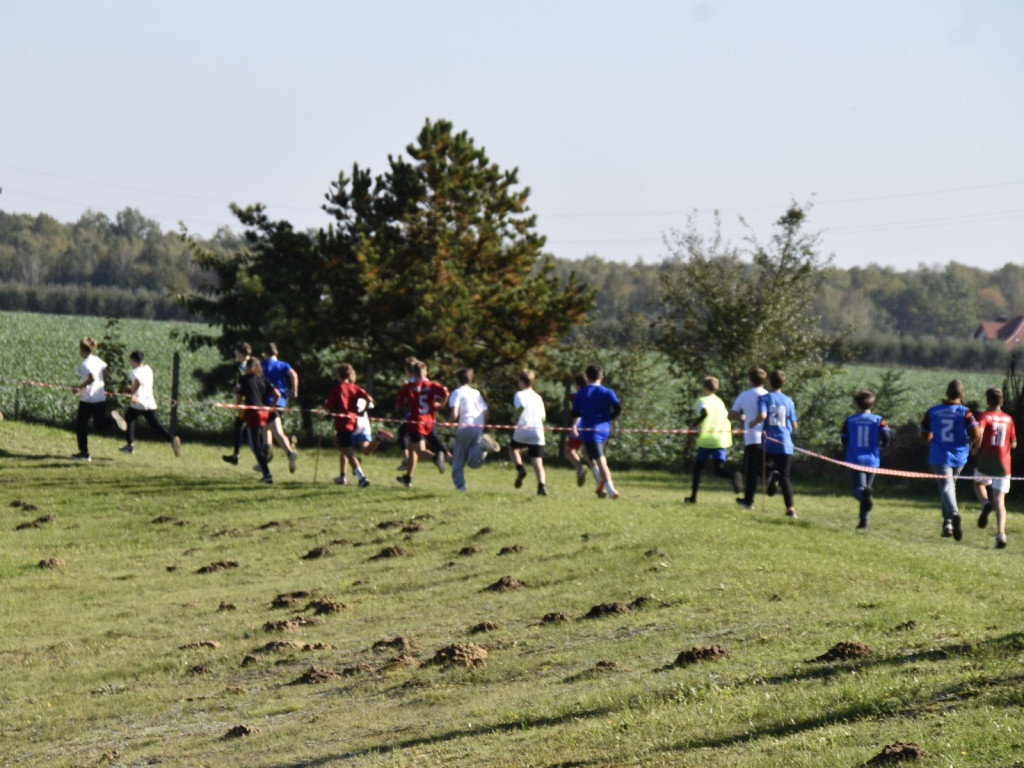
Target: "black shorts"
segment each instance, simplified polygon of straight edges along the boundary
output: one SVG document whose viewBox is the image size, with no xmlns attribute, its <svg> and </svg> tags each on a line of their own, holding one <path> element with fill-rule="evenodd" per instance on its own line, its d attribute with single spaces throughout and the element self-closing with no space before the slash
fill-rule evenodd
<svg viewBox="0 0 1024 768">
<path fill-rule="evenodd" d="M 352 431 L 338 430 L 336 434 L 337 445 L 339 448 L 352 447 L 353 443 L 352 437 L 354 433 Z"/>
<path fill-rule="evenodd" d="M 584 441 L 584 446 L 590 459 L 595 460 L 605 455 L 605 442 Z"/>
<path fill-rule="evenodd" d="M 527 444 L 519 442 L 514 439 L 510 441 L 510 447 L 519 450 L 525 449 L 531 459 L 544 457 L 544 446 L 535 444 Z"/>
</svg>

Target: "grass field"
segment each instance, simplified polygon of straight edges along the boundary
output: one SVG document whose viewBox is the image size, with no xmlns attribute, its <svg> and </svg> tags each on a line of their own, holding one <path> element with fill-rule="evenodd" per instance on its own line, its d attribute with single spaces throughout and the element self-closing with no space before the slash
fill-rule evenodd
<svg viewBox="0 0 1024 768">
<path fill-rule="evenodd" d="M 706 480 L 697 506 L 682 505 L 689 479 L 664 472 L 619 472 L 620 501 L 599 500 L 566 469 L 550 469 L 548 498 L 512 486 L 513 475 L 499 459 L 468 475 L 469 493 L 456 495 L 448 476 L 423 466 L 409 491 L 395 484 L 395 455 L 373 456 L 365 464 L 373 485 L 364 490 L 335 487 L 336 455 L 304 451 L 295 475 L 276 465 L 275 486 L 262 486 L 248 466 L 228 467 L 216 447 L 188 444 L 177 460 L 166 445 L 140 441 L 135 456 L 119 454 L 114 439 L 93 438 L 93 463 L 72 464 L 73 433 L 6 420 L 0 424 L 0 760 L 3 766 L 654 766 L 860 766 L 894 742 L 914 742 L 928 753 L 922 766 L 1024 766 L 1024 632 L 1021 628 L 1024 525 L 1011 511 L 1008 550 L 994 550 L 992 533 L 974 527 L 974 506 L 960 496 L 968 525 L 963 543 L 940 538 L 937 495 L 929 483 L 918 497 L 896 498 L 882 477 L 869 531 L 854 531 L 857 514 L 842 473 L 813 488 L 796 479 L 799 520 L 785 519 L 780 498 L 753 512 L 740 509 L 719 479 Z M 842 642 L 850 658 L 816 661 Z M 520 589 L 492 590 L 505 576 L 524 584 Z"/>
</svg>

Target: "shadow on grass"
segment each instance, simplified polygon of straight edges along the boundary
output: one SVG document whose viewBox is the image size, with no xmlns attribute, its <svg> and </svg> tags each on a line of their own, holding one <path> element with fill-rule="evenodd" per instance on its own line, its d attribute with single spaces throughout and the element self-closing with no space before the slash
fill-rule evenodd
<svg viewBox="0 0 1024 768">
<path fill-rule="evenodd" d="M 502 733 L 507 733 L 560 725 L 577 720 L 602 717 L 612 714 L 617 710 L 610 708 L 599 708 L 553 717 L 525 718 L 516 721 L 448 731 L 434 735 L 407 739 L 373 747 L 293 762 L 273 764 L 267 768 L 313 768 L 337 762 L 362 759 L 389 754 L 398 750 L 429 746 L 450 742 L 464 738 L 471 738 Z M 606 765 L 605 759 L 591 761 L 571 761 L 552 764 L 549 768 L 570 768 L 574 766 Z"/>
</svg>

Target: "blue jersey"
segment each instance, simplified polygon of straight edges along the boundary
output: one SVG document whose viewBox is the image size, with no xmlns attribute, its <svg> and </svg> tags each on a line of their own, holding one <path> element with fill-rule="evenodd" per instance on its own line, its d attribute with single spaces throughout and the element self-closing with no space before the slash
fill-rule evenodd
<svg viewBox="0 0 1024 768">
<path fill-rule="evenodd" d="M 890 433 L 890 429 L 883 418 L 879 415 L 867 412 L 862 412 L 849 416 L 845 421 L 839 434 L 846 449 L 845 460 L 849 463 L 870 467 L 880 467 L 880 461 L 881 435 Z"/>
<path fill-rule="evenodd" d="M 606 442 L 610 431 L 612 407 L 620 402 L 614 391 L 602 385 L 589 384 L 575 393 L 573 400 L 573 415 L 579 417 L 580 438 L 585 442 Z"/>
<path fill-rule="evenodd" d="M 970 410 L 965 405 L 958 403 L 941 403 L 930 408 L 926 413 L 921 424 L 921 434 L 932 433 L 929 452 L 929 464 L 937 466 L 961 467 L 966 463 L 969 453 L 970 442 L 968 431 L 978 424 Z"/>
<path fill-rule="evenodd" d="M 289 379 L 288 374 L 292 369 L 289 363 L 272 358 L 264 361 L 262 365 L 265 378 L 282 394 L 276 403 L 269 403 L 283 408 L 287 405 L 285 394 L 289 388 Z"/>
<path fill-rule="evenodd" d="M 790 397 L 780 392 L 773 391 L 759 397 L 758 402 L 759 411 L 767 414 L 764 422 L 765 452 L 773 454 L 792 454 L 794 450 L 794 444 L 792 438 L 793 424 L 797 422 L 797 416 L 794 404 Z"/>
</svg>

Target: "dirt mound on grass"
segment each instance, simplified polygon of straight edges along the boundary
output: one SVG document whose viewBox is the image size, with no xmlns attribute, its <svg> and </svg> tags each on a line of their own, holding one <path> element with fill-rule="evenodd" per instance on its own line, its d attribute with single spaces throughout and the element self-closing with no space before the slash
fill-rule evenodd
<svg viewBox="0 0 1024 768">
<path fill-rule="evenodd" d="M 661 550 L 657 548 L 653 548 L 645 552 L 644 556 L 648 558 L 665 558 L 666 554 Z"/>
<path fill-rule="evenodd" d="M 324 598 L 311 601 L 306 605 L 305 610 L 314 610 L 314 615 L 321 616 L 346 611 L 352 610 L 352 606 L 340 601 L 333 600 L 333 599 Z"/>
<path fill-rule="evenodd" d="M 413 521 L 406 524 L 401 529 L 403 533 L 409 534 L 413 533 L 420 532 L 425 528 L 421 523 Z"/>
<path fill-rule="evenodd" d="M 341 672 L 341 676 L 346 677 L 351 677 L 364 674 L 371 674 L 374 672 L 374 668 L 370 664 L 364 663 L 359 663 L 342 668 Z"/>
<path fill-rule="evenodd" d="M 215 536 L 232 537 L 242 536 L 245 532 L 241 529 L 236 527 L 228 527 L 214 534 Z"/>
<path fill-rule="evenodd" d="M 66 562 L 59 558 L 46 558 L 38 562 L 38 567 L 52 569 L 62 569 L 66 568 Z"/>
<path fill-rule="evenodd" d="M 48 513 L 37 518 L 33 521 L 23 523 L 18 525 L 15 530 L 36 529 L 40 528 L 45 524 L 56 521 L 57 517 L 54 513 Z M 28 505 L 23 507 L 23 509 L 35 509 L 34 505 Z"/>
<path fill-rule="evenodd" d="M 206 666 L 202 665 L 197 665 L 192 667 L 188 670 L 188 674 L 196 676 L 201 675 L 208 675 L 213 673 L 212 669 Z"/>
<path fill-rule="evenodd" d="M 477 532 L 476 536 L 482 536 L 487 535 L 493 532 L 492 528 L 486 525 Z"/>
<path fill-rule="evenodd" d="M 313 664 L 305 673 L 295 680 L 290 683 L 290 685 L 312 684 L 318 684 L 327 682 L 338 679 L 339 675 L 331 669 L 323 669 Z"/>
<path fill-rule="evenodd" d="M 179 647 L 180 650 L 215 649 L 222 647 L 220 642 L 213 640 L 202 640 L 200 641 L 193 641 L 180 646 Z"/>
<path fill-rule="evenodd" d="M 541 620 L 541 624 L 551 624 L 567 622 L 570 619 L 569 615 L 563 612 L 551 612 L 544 615 Z"/>
<path fill-rule="evenodd" d="M 501 625 L 496 622 L 486 621 L 475 625 L 468 629 L 469 634 L 481 634 L 499 629 Z"/>
<path fill-rule="evenodd" d="M 440 649 L 436 652 L 432 660 L 433 664 L 444 666 L 456 666 L 473 667 L 485 665 L 488 654 L 486 649 L 474 643 L 456 643 Z"/>
<path fill-rule="evenodd" d="M 222 601 L 219 606 L 217 610 L 219 612 L 224 612 L 237 610 L 237 605 L 233 603 Z"/>
<path fill-rule="evenodd" d="M 253 726 L 243 724 L 235 726 L 229 730 L 222 736 L 222 740 L 246 737 L 253 735 L 259 732 L 259 729 Z"/>
<path fill-rule="evenodd" d="M 874 766 L 887 765 L 907 761 L 924 759 L 931 756 L 916 743 L 895 742 L 894 744 L 888 745 L 880 753 L 863 765 L 868 766 Z"/>
<path fill-rule="evenodd" d="M 375 652 L 381 652 L 393 650 L 400 652 L 402 654 L 410 654 L 415 653 L 418 648 L 417 644 L 412 639 L 400 636 L 390 638 L 385 638 L 375 642 L 371 648 Z"/>
<path fill-rule="evenodd" d="M 325 623 L 324 619 L 316 617 L 297 616 L 290 619 L 285 619 L 266 622 L 263 626 L 264 631 L 280 631 L 293 632 L 307 626 L 317 625 Z"/>
<path fill-rule="evenodd" d="M 166 515 L 162 515 L 155 518 L 151 521 L 154 524 L 168 524 L 177 522 L 177 519 L 172 516 Z"/>
<path fill-rule="evenodd" d="M 846 660 L 866 657 L 872 654 L 872 649 L 859 641 L 852 642 L 840 642 L 835 645 L 825 653 L 820 656 L 812 660 L 815 662 L 826 662 Z"/>
<path fill-rule="evenodd" d="M 217 561 L 197 569 L 196 574 L 207 574 L 239 567 L 239 563 L 234 561 Z"/>
<path fill-rule="evenodd" d="M 634 599 L 629 605 L 630 609 L 635 610 L 641 610 L 656 604 L 657 602 L 653 595 L 641 595 Z"/>
<path fill-rule="evenodd" d="M 402 668 L 418 668 L 422 663 L 414 657 L 408 654 L 400 654 L 384 662 L 381 667 L 382 670 L 388 670 Z"/>
<path fill-rule="evenodd" d="M 406 552 L 402 548 L 395 546 L 387 547 L 383 549 L 376 555 L 369 558 L 369 560 L 377 560 L 405 556 Z"/>
<path fill-rule="evenodd" d="M 464 547 L 459 551 L 459 555 L 464 556 L 469 556 L 483 552 L 483 548 L 475 545 L 473 545 Z"/>
<path fill-rule="evenodd" d="M 320 546 L 309 551 L 301 557 L 305 560 L 317 559 L 325 557 L 331 553 L 329 546 Z"/>
<path fill-rule="evenodd" d="M 311 597 L 313 593 L 303 590 L 297 590 L 292 592 L 280 593 L 271 602 L 271 608 L 291 608 L 297 605 L 300 601 Z"/>
<path fill-rule="evenodd" d="M 526 587 L 526 584 L 510 576 L 503 576 L 501 579 L 485 588 L 483 591 L 493 591 L 504 592 L 520 590 Z"/>
<path fill-rule="evenodd" d="M 703 661 L 712 661 L 720 659 L 727 655 L 728 651 L 717 645 L 706 647 L 694 647 L 687 651 L 681 652 L 671 666 L 676 667 L 683 667 Z"/>
<path fill-rule="evenodd" d="M 512 554 L 516 554 L 524 551 L 526 547 L 522 545 L 517 544 L 510 546 L 502 547 L 498 554 L 500 556 Z"/>
<path fill-rule="evenodd" d="M 626 613 L 630 611 L 630 607 L 624 603 L 613 602 L 609 603 L 604 603 L 593 606 L 584 618 L 599 618 L 611 615 Z"/>
<path fill-rule="evenodd" d="M 385 530 L 398 528 L 399 529 L 403 528 L 405 524 L 404 521 L 398 520 L 386 520 L 378 523 L 376 527 L 381 530 Z"/>
<path fill-rule="evenodd" d="M 15 531 L 19 531 L 33 529 L 39 529 L 43 526 L 37 521 L 31 521 L 22 523 L 16 526 Z"/>
<path fill-rule="evenodd" d="M 899 624 L 892 628 L 892 631 L 896 632 L 903 631 L 907 631 L 916 629 L 917 625 L 916 620 L 909 620 L 900 624 Z"/>
</svg>

